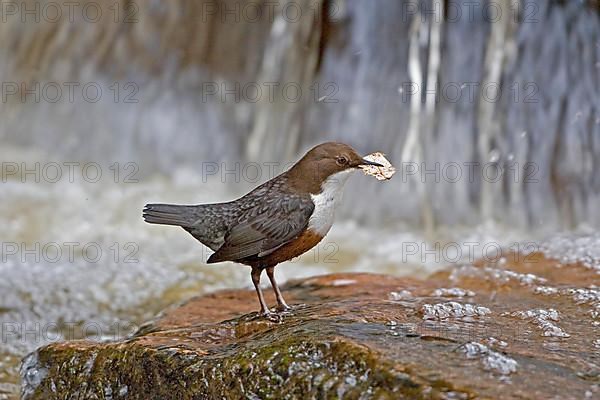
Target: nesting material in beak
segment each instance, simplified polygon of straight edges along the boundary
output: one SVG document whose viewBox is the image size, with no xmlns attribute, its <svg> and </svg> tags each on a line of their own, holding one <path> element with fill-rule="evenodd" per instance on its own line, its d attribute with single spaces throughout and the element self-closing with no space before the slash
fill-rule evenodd
<svg viewBox="0 0 600 400">
<path fill-rule="evenodd" d="M 396 170 L 386 158 L 384 154 L 379 152 L 375 152 L 368 155 L 364 157 L 365 162 L 366 161 L 370 163 L 368 164 L 358 166 L 367 175 L 373 176 L 379 180 L 389 180 L 395 174 Z"/>
</svg>

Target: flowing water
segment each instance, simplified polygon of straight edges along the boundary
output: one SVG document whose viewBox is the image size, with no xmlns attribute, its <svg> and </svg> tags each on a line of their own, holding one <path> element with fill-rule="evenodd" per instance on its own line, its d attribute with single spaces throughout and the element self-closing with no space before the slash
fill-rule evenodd
<svg viewBox="0 0 600 400">
<path fill-rule="evenodd" d="M 447 264 L 500 255 L 499 247 L 532 252 L 541 238 L 562 230 L 568 232 L 545 243 L 544 250 L 558 256 L 568 249 L 571 259 L 597 261 L 592 253 L 599 240 L 594 232 L 600 225 L 599 197 L 600 131 L 600 18 L 597 10 L 585 2 L 517 1 L 482 2 L 472 6 L 460 1 L 281 1 L 272 13 L 253 20 L 239 10 L 240 19 L 222 12 L 225 6 L 235 7 L 236 1 L 142 1 L 118 3 L 119 14 L 106 6 L 97 22 L 83 12 L 86 1 L 56 21 L 44 15 L 37 21 L 21 9 L 14 14 L 3 12 L 0 27 L 0 74 L 2 78 L 0 228 L 1 253 L 0 308 L 2 339 L 0 346 L 0 399 L 18 391 L 17 365 L 21 356 L 46 342 L 84 337 L 109 339 L 126 335 L 163 308 L 196 295 L 222 288 L 250 286 L 248 269 L 231 264 L 204 265 L 209 252 L 181 229 L 146 225 L 141 221 L 141 209 L 146 202 L 202 203 L 232 199 L 278 173 L 310 146 L 328 140 L 343 140 L 365 153 L 381 149 L 400 170 L 393 180 L 382 183 L 358 174 L 350 180 L 336 224 L 325 242 L 301 258 L 278 268 L 280 280 L 338 271 L 367 271 L 422 277 Z M 281 11 L 292 3 L 306 12 L 298 20 Z M 490 15 L 498 7 L 502 16 Z"/>
</svg>

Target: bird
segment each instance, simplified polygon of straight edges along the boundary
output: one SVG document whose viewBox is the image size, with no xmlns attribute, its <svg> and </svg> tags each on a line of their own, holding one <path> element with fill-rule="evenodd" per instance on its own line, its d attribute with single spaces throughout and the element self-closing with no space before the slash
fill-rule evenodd
<svg viewBox="0 0 600 400">
<path fill-rule="evenodd" d="M 260 185 L 242 197 L 228 202 L 196 205 L 148 204 L 143 208 L 143 217 L 146 223 L 180 226 L 200 242 L 215 252 L 207 259 L 208 264 L 230 261 L 251 266 L 251 277 L 260 305 L 260 315 L 270 319 L 276 319 L 277 313 L 290 310 L 275 279 L 274 270 L 278 264 L 299 256 L 314 247 L 327 235 L 334 221 L 335 209 L 339 205 L 345 184 L 351 173 L 363 166 L 372 165 L 382 167 L 379 163 L 364 159 L 348 144 L 327 141 L 312 148 L 288 170 Z M 260 287 L 260 282 L 263 271 L 267 274 L 278 303 L 273 314 L 266 303 Z"/>
</svg>

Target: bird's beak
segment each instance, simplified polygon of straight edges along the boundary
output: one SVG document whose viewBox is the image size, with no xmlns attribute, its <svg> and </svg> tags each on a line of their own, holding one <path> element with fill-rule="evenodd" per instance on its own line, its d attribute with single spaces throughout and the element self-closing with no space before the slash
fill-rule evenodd
<svg viewBox="0 0 600 400">
<path fill-rule="evenodd" d="M 381 167 L 385 167 L 382 164 L 375 162 L 364 159 L 362 159 L 360 164 L 359 165 L 359 166 L 366 165 Z"/>
</svg>

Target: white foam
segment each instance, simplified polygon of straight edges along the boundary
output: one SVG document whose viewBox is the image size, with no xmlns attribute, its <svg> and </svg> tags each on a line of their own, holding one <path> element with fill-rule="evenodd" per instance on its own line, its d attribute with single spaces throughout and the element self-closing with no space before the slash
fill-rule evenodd
<svg viewBox="0 0 600 400">
<path fill-rule="evenodd" d="M 490 309 L 486 307 L 469 304 L 463 304 L 455 302 L 446 302 L 448 303 L 426 304 L 422 306 L 423 319 L 428 320 L 441 320 L 450 318 L 479 317 L 487 315 L 491 313 Z"/>
<path fill-rule="evenodd" d="M 580 263 L 586 267 L 594 270 L 600 273 L 600 232 L 596 231 L 586 231 L 578 233 L 572 233 L 574 232 L 553 235 L 545 240 L 540 244 L 540 250 L 544 253 L 546 257 L 556 259 L 562 264 L 567 264 Z"/>
<path fill-rule="evenodd" d="M 455 288 L 439 288 L 433 291 L 431 295 L 437 297 L 471 297 L 475 296 L 475 292 L 472 291 L 454 287 Z"/>
<path fill-rule="evenodd" d="M 484 369 L 493 371 L 503 375 L 507 375 L 516 372 L 518 364 L 514 359 L 492 350 L 480 343 L 476 342 L 470 342 L 465 344 L 462 348 L 468 358 L 472 359 L 476 358 L 480 359 L 484 367 Z"/>
<path fill-rule="evenodd" d="M 560 337 L 567 338 L 571 336 L 554 323 L 559 321 L 559 312 L 554 309 L 531 309 L 531 310 L 512 312 L 510 315 L 529 320 L 533 323 L 537 325 L 542 332 L 542 336 L 549 337 Z"/>
</svg>

